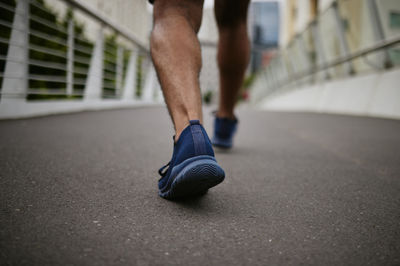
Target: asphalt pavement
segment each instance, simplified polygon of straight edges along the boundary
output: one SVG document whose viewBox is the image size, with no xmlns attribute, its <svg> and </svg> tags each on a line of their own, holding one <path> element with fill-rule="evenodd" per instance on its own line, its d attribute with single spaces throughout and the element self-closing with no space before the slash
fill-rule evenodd
<svg viewBox="0 0 400 266">
<path fill-rule="evenodd" d="M 157 195 L 158 168 L 167 163 L 171 156 L 173 131 L 165 107 L 153 107 L 78 113 L 0 122 L 0 265 L 400 265 L 400 121 L 385 119 L 306 113 L 288 113 L 241 110 L 239 114 L 240 123 L 235 146 L 230 152 L 216 150 L 216 158 L 226 172 L 226 180 L 202 197 L 176 202 L 167 201 Z M 205 126 L 212 133 L 212 118 L 206 109 Z"/>
</svg>

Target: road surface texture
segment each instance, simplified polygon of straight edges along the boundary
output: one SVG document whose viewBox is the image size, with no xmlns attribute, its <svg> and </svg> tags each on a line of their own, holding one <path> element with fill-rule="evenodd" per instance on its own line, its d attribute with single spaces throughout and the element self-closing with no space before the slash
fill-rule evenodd
<svg viewBox="0 0 400 266">
<path fill-rule="evenodd" d="M 0 122 L 0 251 L 1 265 L 300 265 L 400 265 L 400 121 L 346 116 L 303 113 L 281 113 L 244 110 L 239 112 L 240 125 L 234 150 L 228 152 L 216 151 L 217 160 L 226 171 L 226 179 L 222 184 L 212 189 L 203 197 L 177 202 L 167 201 L 157 196 L 158 168 L 169 161 L 172 150 L 172 128 L 165 108 L 154 107 L 71 114 Z M 205 124 L 211 133 L 212 118 L 207 114 Z"/>
</svg>

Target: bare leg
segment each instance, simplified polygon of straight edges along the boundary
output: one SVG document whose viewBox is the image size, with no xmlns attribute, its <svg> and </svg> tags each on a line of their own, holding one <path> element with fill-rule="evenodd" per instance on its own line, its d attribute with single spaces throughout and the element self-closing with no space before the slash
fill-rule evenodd
<svg viewBox="0 0 400 266">
<path fill-rule="evenodd" d="M 234 119 L 234 109 L 238 96 L 239 91 L 242 85 L 244 79 L 244 75 L 249 61 L 250 46 L 247 33 L 247 12 L 249 0 L 215 0 L 215 14 L 219 32 L 218 57 L 218 61 L 220 81 L 220 90 L 219 107 L 217 113 L 217 117 Z"/>
<path fill-rule="evenodd" d="M 175 127 L 177 141 L 181 132 L 189 124 L 189 120 L 202 120 L 201 97 L 199 83 L 199 73 L 202 66 L 200 44 L 196 36 L 201 24 L 203 0 L 155 0 L 154 5 L 154 27 L 151 36 L 151 53 L 167 105 Z"/>
</svg>

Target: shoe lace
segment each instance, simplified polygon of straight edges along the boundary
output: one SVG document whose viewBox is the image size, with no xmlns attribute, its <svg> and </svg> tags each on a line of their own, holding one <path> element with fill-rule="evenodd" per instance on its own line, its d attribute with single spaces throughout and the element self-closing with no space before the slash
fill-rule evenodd
<svg viewBox="0 0 400 266">
<path fill-rule="evenodd" d="M 161 177 L 164 177 L 166 174 L 169 168 L 169 166 L 171 162 L 171 161 L 169 162 L 165 165 L 159 169 L 158 173 L 159 173 Z"/>
</svg>

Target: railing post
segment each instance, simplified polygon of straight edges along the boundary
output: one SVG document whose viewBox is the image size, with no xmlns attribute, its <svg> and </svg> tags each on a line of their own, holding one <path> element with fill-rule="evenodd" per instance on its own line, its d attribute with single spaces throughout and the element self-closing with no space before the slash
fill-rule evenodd
<svg viewBox="0 0 400 266">
<path fill-rule="evenodd" d="M 70 18 L 68 22 L 68 41 L 67 62 L 67 95 L 72 95 L 73 91 L 74 77 L 74 30 L 74 22 L 72 18 Z"/>
<path fill-rule="evenodd" d="M 272 66 L 271 69 L 271 74 L 274 84 L 274 91 L 276 88 L 277 90 L 279 86 L 277 74 L 277 68 L 276 64 L 277 66 L 276 60 L 277 62 L 277 57 L 275 57 L 271 63 L 272 63 L 271 66 Z"/>
<path fill-rule="evenodd" d="M 161 87 L 159 83 L 160 82 L 156 82 L 155 89 L 155 101 L 158 103 L 162 103 L 164 102 L 164 98 Z"/>
<path fill-rule="evenodd" d="M 312 67 L 312 64 L 310 59 L 309 56 L 306 46 L 304 42 L 304 34 L 302 35 L 300 35 L 298 39 L 300 47 L 300 51 L 305 59 L 306 65 L 306 71 L 310 71 Z"/>
<path fill-rule="evenodd" d="M 299 72 L 299 70 L 294 61 L 290 58 L 291 59 L 287 60 L 289 64 L 289 66 L 291 70 L 293 79 L 291 79 L 291 84 L 295 86 L 297 86 L 297 85 L 299 81 L 297 78 L 297 76 Z"/>
<path fill-rule="evenodd" d="M 149 102 L 153 101 L 154 91 L 156 79 L 156 76 L 155 69 L 152 63 L 150 63 L 147 71 L 146 78 L 144 86 L 143 96 L 142 99 L 147 102 Z"/>
<path fill-rule="evenodd" d="M 325 55 L 322 45 L 318 30 L 317 20 L 314 20 L 310 26 L 312 35 L 313 37 L 314 44 L 318 58 L 318 60 L 321 62 L 317 62 L 317 65 L 320 64 L 323 66 L 325 65 L 327 61 Z M 329 70 L 323 70 L 323 71 L 325 75 L 324 79 L 329 79 L 330 77 Z"/>
<path fill-rule="evenodd" d="M 18 0 L 15 10 L 11 33 L 7 55 L 7 57 L 4 74 L 2 85 L 2 93 L 1 102 L 18 102 L 25 101 L 28 88 L 28 75 L 29 53 L 29 0 Z"/>
<path fill-rule="evenodd" d="M 122 97 L 123 100 L 131 100 L 135 98 L 136 87 L 137 77 L 137 65 L 138 51 L 134 48 L 131 52 L 130 56 L 126 75 L 124 85 Z"/>
<path fill-rule="evenodd" d="M 116 94 L 118 98 L 121 96 L 122 88 L 123 68 L 123 60 L 124 48 L 121 46 L 117 46 L 117 51 L 116 70 Z"/>
<path fill-rule="evenodd" d="M 90 63 L 88 75 L 85 88 L 84 97 L 85 100 L 97 100 L 101 98 L 103 85 L 103 67 L 104 47 L 104 43 L 103 26 L 101 26 L 98 32 L 98 38 L 97 38 Z"/>
<path fill-rule="evenodd" d="M 262 71 L 262 80 L 258 82 L 261 84 L 263 83 L 261 83 L 264 79 L 265 83 L 265 87 L 267 88 L 265 95 L 269 93 L 271 89 L 271 82 L 268 75 L 268 67 L 263 70 L 265 71 Z M 262 95 L 261 89 L 259 89 L 257 95 Z M 258 86 L 261 88 L 262 88 L 262 86 Z"/>
<path fill-rule="evenodd" d="M 350 53 L 346 37 L 342 19 L 341 19 L 338 8 L 338 4 L 337 2 L 333 2 L 332 8 L 333 8 L 334 15 L 334 19 L 336 24 L 336 29 L 340 45 L 341 55 L 342 56 L 348 56 Z M 355 73 L 354 69 L 352 65 L 351 61 L 350 61 L 345 64 L 346 66 L 346 70 L 347 74 L 351 75 Z"/>
</svg>

